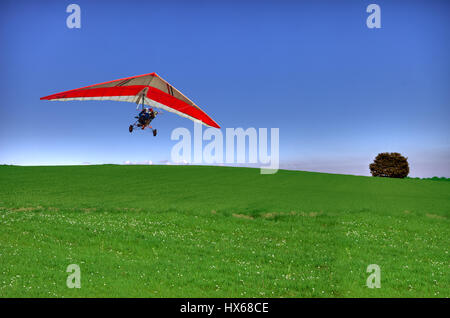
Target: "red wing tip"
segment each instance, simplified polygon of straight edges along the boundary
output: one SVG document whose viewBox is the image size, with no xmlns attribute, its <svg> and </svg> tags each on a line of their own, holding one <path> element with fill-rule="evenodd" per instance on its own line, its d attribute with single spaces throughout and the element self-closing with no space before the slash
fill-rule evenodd
<svg viewBox="0 0 450 318">
<path fill-rule="evenodd" d="M 59 93 L 56 94 L 54 94 L 46 96 L 40 98 L 40 100 L 51 100 L 59 97 L 57 96 Z"/>
<path fill-rule="evenodd" d="M 209 123 L 208 126 L 211 126 L 209 127 L 220 129 L 221 128 L 218 124 L 213 121 L 211 122 L 213 123 Z"/>
</svg>

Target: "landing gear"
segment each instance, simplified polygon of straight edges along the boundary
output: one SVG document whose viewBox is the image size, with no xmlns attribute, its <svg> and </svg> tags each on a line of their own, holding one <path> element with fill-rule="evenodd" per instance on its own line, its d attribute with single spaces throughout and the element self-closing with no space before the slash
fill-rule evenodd
<svg viewBox="0 0 450 318">
<path fill-rule="evenodd" d="M 157 136 L 157 129 L 153 129 L 150 125 L 151 122 L 155 117 L 158 112 L 156 111 L 154 112 L 151 108 L 151 112 L 149 113 L 147 108 L 145 108 L 144 98 L 139 96 L 139 102 L 141 98 L 142 98 L 142 110 L 139 114 L 139 116 L 135 116 L 136 120 L 137 119 L 134 123 L 129 126 L 129 131 L 131 134 L 136 127 L 136 129 L 141 128 L 139 129 L 144 130 L 147 128 L 151 129 L 153 136 Z M 139 107 L 139 103 L 137 102 L 138 105 L 137 110 Z"/>
<path fill-rule="evenodd" d="M 147 127 L 142 125 L 138 124 L 133 125 L 130 125 L 129 128 L 129 132 L 131 133 L 133 132 L 135 125 L 139 127 L 143 130 Z M 154 128 L 148 127 L 152 130 L 153 136 L 157 136 L 157 129 L 152 129 Z"/>
</svg>

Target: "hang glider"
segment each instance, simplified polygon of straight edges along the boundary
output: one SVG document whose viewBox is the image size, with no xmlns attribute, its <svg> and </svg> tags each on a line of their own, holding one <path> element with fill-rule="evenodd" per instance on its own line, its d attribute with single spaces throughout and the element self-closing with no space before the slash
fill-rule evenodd
<svg viewBox="0 0 450 318">
<path fill-rule="evenodd" d="M 87 86 L 54 94 L 39 98 L 42 100 L 63 101 L 80 100 L 108 100 L 129 102 L 156 107 L 203 124 L 203 125 L 216 128 L 221 128 L 218 124 L 193 102 L 157 74 L 155 73 L 140 75 Z"/>
</svg>

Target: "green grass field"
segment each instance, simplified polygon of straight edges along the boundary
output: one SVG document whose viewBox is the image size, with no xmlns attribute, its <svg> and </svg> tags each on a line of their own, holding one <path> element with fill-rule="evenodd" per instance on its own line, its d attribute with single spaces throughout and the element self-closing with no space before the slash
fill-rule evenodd
<svg viewBox="0 0 450 318">
<path fill-rule="evenodd" d="M 259 175 L 259 169 L 197 166 L 105 166 L 28 167 L 0 166 L 0 297 L 450 297 L 449 242 L 450 182 L 409 179 L 392 179 L 287 171 L 280 171 L 274 175 Z M 81 289 L 69 289 L 66 285 L 68 264 L 78 264 L 81 269 Z M 381 288 L 369 289 L 366 285 L 368 264 L 378 264 L 381 269 Z"/>
</svg>

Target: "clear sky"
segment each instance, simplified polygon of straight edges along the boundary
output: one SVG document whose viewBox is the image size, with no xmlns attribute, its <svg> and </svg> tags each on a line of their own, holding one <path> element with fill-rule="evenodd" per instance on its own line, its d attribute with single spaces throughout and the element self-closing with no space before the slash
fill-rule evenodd
<svg viewBox="0 0 450 318">
<path fill-rule="evenodd" d="M 109 101 L 61 102 L 39 101 L 40 97 L 65 90 L 134 75 L 156 72 L 192 99 L 223 127 L 278 127 L 280 131 L 280 159 L 282 168 L 368 175 L 368 165 L 379 152 L 396 151 L 410 158 L 411 176 L 427 177 L 438 176 L 450 177 L 450 103 L 450 1 L 360 1 L 96 1 L 78 0 L 62 1 L 14 1 L 0 1 L 0 90 L 2 97 L 0 105 L 0 163 L 22 165 L 143 162 L 163 163 L 170 159 L 170 150 L 176 142 L 169 139 L 175 127 L 194 128 L 191 121 L 166 112 L 152 124 L 159 130 L 157 139 L 147 133 L 129 134 L 127 130 L 135 115 L 135 104 Z M 68 29 L 66 8 L 71 2 L 81 6 L 81 29 Z M 381 29 L 368 29 L 366 8 L 371 2 L 381 6 Z"/>
</svg>

